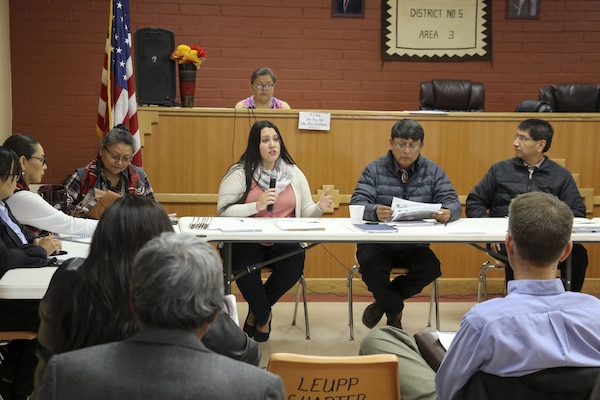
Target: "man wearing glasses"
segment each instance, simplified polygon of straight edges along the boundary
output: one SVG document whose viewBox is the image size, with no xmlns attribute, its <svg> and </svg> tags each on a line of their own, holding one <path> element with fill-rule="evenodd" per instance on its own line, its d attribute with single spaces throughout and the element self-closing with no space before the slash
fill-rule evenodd
<svg viewBox="0 0 600 400">
<path fill-rule="evenodd" d="M 350 204 L 365 205 L 363 220 L 384 222 L 391 220 L 393 213 L 391 206 L 394 197 L 418 202 L 443 204 L 440 213 L 431 215 L 438 223 L 445 223 L 459 219 L 461 212 L 461 206 L 456 192 L 444 171 L 432 161 L 427 159 L 420 154 L 424 144 L 424 130 L 418 122 L 408 119 L 399 120 L 392 128 L 388 154 L 371 162 L 363 171 L 352 196 Z M 440 263 L 428 244 L 381 244 L 359 243 L 356 254 L 363 280 L 376 300 L 365 309 L 362 320 L 363 324 L 372 329 L 386 313 L 388 325 L 402 328 L 401 320 L 404 300 L 421 292 L 423 288 L 441 275 Z M 390 270 L 394 267 L 408 268 L 409 272 L 390 281 Z"/>
<path fill-rule="evenodd" d="M 523 193 L 537 191 L 549 193 L 554 195 L 566 203 L 572 211 L 575 217 L 586 217 L 586 208 L 572 175 L 567 169 L 548 158 L 545 154 L 550 148 L 553 136 L 553 128 L 549 122 L 539 119 L 527 119 L 520 123 L 514 136 L 513 146 L 515 150 L 515 157 L 495 163 L 488 171 L 481 181 L 476 185 L 468 196 L 466 202 L 466 217 L 508 217 L 508 208 L 511 200 L 516 196 Z M 580 292 L 582 288 L 588 263 L 587 251 L 581 244 L 575 243 L 571 255 L 572 275 L 571 290 Z M 507 262 L 505 272 L 507 281 L 514 279 L 512 269 Z M 495 243 L 490 246 L 502 255 L 506 254 L 504 246 Z M 562 272 L 566 262 L 561 262 L 558 267 Z"/>
</svg>

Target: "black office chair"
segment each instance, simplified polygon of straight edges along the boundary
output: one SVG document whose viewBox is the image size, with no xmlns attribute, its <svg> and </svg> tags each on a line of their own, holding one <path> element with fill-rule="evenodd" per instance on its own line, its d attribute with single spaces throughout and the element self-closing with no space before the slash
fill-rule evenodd
<svg viewBox="0 0 600 400">
<path fill-rule="evenodd" d="M 484 112 L 485 91 L 484 84 L 467 80 L 441 79 L 437 79 L 425 82 L 421 82 L 420 91 L 420 110 L 427 110 L 454 111 L 479 112 Z"/>
<path fill-rule="evenodd" d="M 547 101 L 539 100 L 524 100 L 515 108 L 515 112 L 553 112 L 552 107 Z"/>
<path fill-rule="evenodd" d="M 565 83 L 546 86 L 539 89 L 539 100 L 548 102 L 554 112 L 600 112 L 600 84 Z"/>
<path fill-rule="evenodd" d="M 501 377 L 480 371 L 473 375 L 464 387 L 455 394 L 454 400 L 504 400 L 508 399 L 547 400 L 588 400 L 600 373 L 600 367 L 560 367 L 546 369 L 520 377 Z"/>
</svg>

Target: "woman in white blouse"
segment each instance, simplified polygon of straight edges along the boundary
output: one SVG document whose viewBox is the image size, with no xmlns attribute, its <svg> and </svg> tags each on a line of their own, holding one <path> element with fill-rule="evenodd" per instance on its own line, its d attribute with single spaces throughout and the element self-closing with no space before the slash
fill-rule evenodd
<svg viewBox="0 0 600 400">
<path fill-rule="evenodd" d="M 60 234 L 82 235 L 91 236 L 95 230 L 98 221 L 90 219 L 72 217 L 53 207 L 37 194 L 29 191 L 29 185 L 40 183 L 47 167 L 44 149 L 36 139 L 26 134 L 14 134 L 5 140 L 3 146 L 14 151 L 18 155 L 23 173 L 17 184 L 14 194 L 6 200 L 13 214 L 20 223 L 32 227 L 36 230 Z"/>
</svg>

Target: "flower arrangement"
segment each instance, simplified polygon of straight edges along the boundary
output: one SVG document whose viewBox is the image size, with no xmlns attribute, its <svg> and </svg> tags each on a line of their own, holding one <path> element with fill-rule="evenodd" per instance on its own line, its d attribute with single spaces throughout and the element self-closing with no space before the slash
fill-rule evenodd
<svg viewBox="0 0 600 400">
<path fill-rule="evenodd" d="M 188 46 L 190 45 L 181 44 L 171 53 L 170 58 L 175 61 L 179 64 L 194 64 L 196 68 L 200 68 L 201 64 L 205 61 L 206 57 L 206 52 L 202 47 L 194 45 Z"/>
</svg>

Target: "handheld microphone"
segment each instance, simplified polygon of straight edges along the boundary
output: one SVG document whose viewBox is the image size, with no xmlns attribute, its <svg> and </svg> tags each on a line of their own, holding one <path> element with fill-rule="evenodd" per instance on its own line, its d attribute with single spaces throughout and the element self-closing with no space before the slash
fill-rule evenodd
<svg viewBox="0 0 600 400">
<path fill-rule="evenodd" d="M 276 187 L 276 175 L 272 174 L 269 185 L 270 190 L 271 189 Z M 268 206 L 267 204 L 267 210 L 268 212 L 272 212 L 273 210 L 273 204 L 269 204 Z"/>
</svg>

